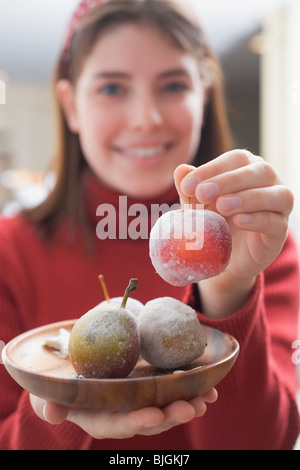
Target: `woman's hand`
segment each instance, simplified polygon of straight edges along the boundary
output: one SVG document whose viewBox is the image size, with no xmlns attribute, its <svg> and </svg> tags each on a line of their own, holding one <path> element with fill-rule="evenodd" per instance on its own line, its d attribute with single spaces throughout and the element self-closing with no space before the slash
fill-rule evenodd
<svg viewBox="0 0 300 470">
<path fill-rule="evenodd" d="M 200 290 L 205 312 L 209 316 L 218 317 L 230 315 L 242 307 L 249 296 L 258 274 L 264 270 L 280 253 L 287 236 L 288 228 L 288 219 L 293 207 L 293 194 L 282 182 L 274 168 L 260 157 L 256 156 L 245 150 L 232 150 L 197 168 L 186 165 L 180 165 L 175 171 L 174 177 L 176 186 L 181 199 L 185 204 L 190 199 L 191 204 L 204 204 L 205 208 L 216 211 L 226 218 L 231 230 L 233 242 L 233 248 L 230 262 L 225 272 L 214 278 L 208 279 L 199 283 Z"/>
<path fill-rule="evenodd" d="M 129 438 L 138 435 L 152 435 L 161 433 L 174 427 L 181 424 L 186 423 L 197 417 L 202 417 L 206 411 L 206 403 L 214 403 L 217 399 L 217 393 L 214 388 L 205 394 L 189 401 L 177 401 L 161 409 L 153 407 L 146 408 L 134 411 L 124 412 L 113 412 L 97 410 L 76 409 L 72 409 L 46 401 L 33 395 L 30 395 L 31 404 L 36 414 L 42 419 L 52 424 L 59 424 L 66 420 L 76 424 L 95 439 L 104 439 L 108 438 L 119 439 Z"/>
</svg>

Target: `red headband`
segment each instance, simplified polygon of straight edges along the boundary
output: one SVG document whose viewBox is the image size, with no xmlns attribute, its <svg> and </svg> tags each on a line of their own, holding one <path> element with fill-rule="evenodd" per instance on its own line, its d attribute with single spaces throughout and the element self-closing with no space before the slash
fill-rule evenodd
<svg viewBox="0 0 300 470">
<path fill-rule="evenodd" d="M 68 26 L 68 28 L 66 36 L 64 42 L 63 49 L 64 53 L 67 53 L 69 49 L 71 42 L 72 38 L 80 20 L 91 10 L 97 5 L 103 2 L 103 0 L 83 0 L 78 6 L 73 15 Z"/>
</svg>

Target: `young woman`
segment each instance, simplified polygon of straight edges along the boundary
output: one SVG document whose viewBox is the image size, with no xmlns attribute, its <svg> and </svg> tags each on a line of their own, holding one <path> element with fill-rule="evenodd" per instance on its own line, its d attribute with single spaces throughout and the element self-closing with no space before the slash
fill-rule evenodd
<svg viewBox="0 0 300 470">
<path fill-rule="evenodd" d="M 228 332 L 240 341 L 241 351 L 237 362 L 228 376 L 215 389 L 189 402 L 178 401 L 163 409 L 151 408 L 125 413 L 70 409 L 46 402 L 21 390 L 1 367 L 0 447 L 6 449 L 292 449 L 299 432 L 299 417 L 295 400 L 297 381 L 291 346 L 297 335 L 299 275 L 295 246 L 288 230 L 288 218 L 293 206 L 293 196 L 272 167 L 262 159 L 244 150 L 232 150 L 222 91 L 222 75 L 216 59 L 206 42 L 194 15 L 183 1 L 149 0 L 84 0 L 72 19 L 57 69 L 55 83 L 59 117 L 59 145 L 55 164 L 56 187 L 44 204 L 26 214 L 0 221 L 0 255 L 2 268 L 0 283 L 1 339 L 6 342 L 21 332 L 43 324 L 78 317 L 101 301 L 97 274 L 104 273 L 111 296 L 120 296 L 130 277 L 137 276 L 140 280 L 136 297 L 144 303 L 152 298 L 169 295 L 188 303 L 196 309 L 202 322 Z M 149 259 L 147 239 L 119 236 L 124 227 L 119 200 L 119 195 L 127 195 L 127 207 L 141 201 L 149 209 L 153 203 L 173 205 L 179 199 L 203 204 L 227 218 L 233 236 L 233 251 L 226 273 L 186 288 L 176 288 L 166 283 L 156 275 Z M 99 239 L 96 229 L 98 223 L 97 208 L 102 203 L 112 204 L 116 211 L 118 236 Z"/>
</svg>

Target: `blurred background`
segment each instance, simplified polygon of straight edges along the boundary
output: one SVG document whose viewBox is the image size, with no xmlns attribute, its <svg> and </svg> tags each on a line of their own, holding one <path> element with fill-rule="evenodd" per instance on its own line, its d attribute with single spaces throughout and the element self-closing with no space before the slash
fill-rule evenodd
<svg viewBox="0 0 300 470">
<path fill-rule="evenodd" d="M 204 0 L 192 0 L 208 37 L 224 67 L 229 114 L 236 142 L 236 147 L 246 148 L 262 156 L 276 166 L 285 182 L 295 191 L 296 205 L 291 222 L 300 245 L 300 213 L 298 205 L 300 191 L 297 177 L 300 173 L 300 160 L 298 156 L 298 138 L 300 127 L 300 60 L 298 51 L 300 47 L 300 2 L 295 0 Z M 55 137 L 51 83 L 53 70 L 64 36 L 66 25 L 79 0 L 0 0 L 0 104 L 0 209 L 6 215 L 12 214 L 20 205 L 33 205 L 43 198 L 51 185 L 51 175 L 47 173 L 46 182 L 44 177 L 53 156 Z"/>
<path fill-rule="evenodd" d="M 229 115 L 237 147 L 244 148 L 262 156 L 276 167 L 285 183 L 295 192 L 295 207 L 291 219 L 291 226 L 300 247 L 300 151 L 300 27 L 300 0 L 191 0 L 201 20 L 205 31 L 224 68 Z M 53 70 L 64 36 L 65 28 L 78 0 L 0 0 L 0 212 L 5 216 L 10 216 L 23 207 L 29 207 L 40 202 L 51 188 L 53 175 L 48 171 L 55 147 L 55 134 L 51 83 Z"/>
<path fill-rule="evenodd" d="M 300 127 L 300 60 L 299 56 L 300 40 L 300 1 L 293 0 L 191 0 L 201 20 L 205 31 L 224 67 L 229 114 L 236 142 L 236 147 L 246 148 L 262 156 L 276 166 L 283 179 L 295 191 L 296 205 L 290 221 L 300 246 L 300 186 L 297 179 L 300 174 L 300 160 L 298 156 L 298 138 Z M 51 187 L 51 175 L 47 171 L 53 156 L 55 137 L 51 83 L 53 69 L 64 37 L 65 27 L 79 0 L 0 0 L 0 210 L 6 215 L 12 214 L 22 205 L 33 205 L 40 201 Z"/>
</svg>

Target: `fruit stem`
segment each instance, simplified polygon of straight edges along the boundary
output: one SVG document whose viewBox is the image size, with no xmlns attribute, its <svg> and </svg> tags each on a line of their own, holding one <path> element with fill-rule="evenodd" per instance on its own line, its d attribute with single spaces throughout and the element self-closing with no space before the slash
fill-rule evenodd
<svg viewBox="0 0 300 470">
<path fill-rule="evenodd" d="M 127 300 L 129 296 L 130 293 L 135 291 L 138 283 L 138 279 L 134 278 L 133 278 L 131 279 L 130 279 L 128 287 L 125 290 L 121 305 L 121 308 L 125 308 L 126 306 Z"/>
<path fill-rule="evenodd" d="M 107 289 L 104 279 L 104 278 L 102 274 L 98 276 L 98 278 L 102 286 L 103 291 L 105 298 L 108 303 L 110 302 L 110 299 Z"/>
<path fill-rule="evenodd" d="M 189 195 L 188 200 L 188 207 L 190 210 L 191 206 L 190 208 L 191 204 L 191 198 Z M 190 171 L 189 169 L 189 174 L 194 171 L 192 168 Z"/>
</svg>

